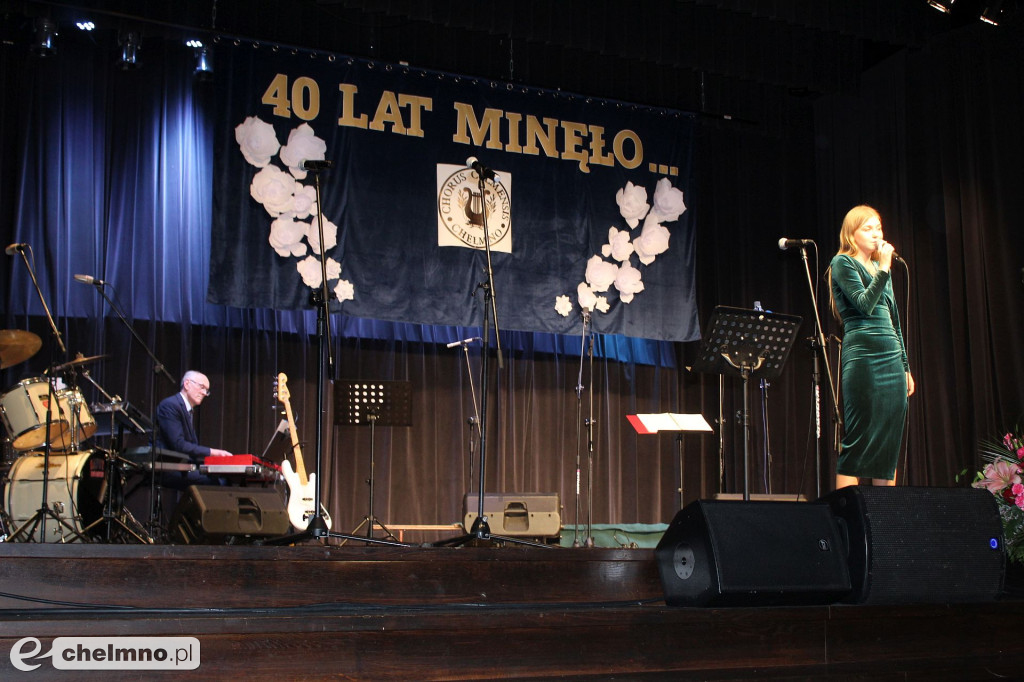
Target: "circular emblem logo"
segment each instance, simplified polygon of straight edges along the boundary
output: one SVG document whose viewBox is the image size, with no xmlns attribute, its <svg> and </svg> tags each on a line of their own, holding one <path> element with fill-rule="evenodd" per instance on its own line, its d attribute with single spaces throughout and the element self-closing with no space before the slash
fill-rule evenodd
<svg viewBox="0 0 1024 682">
<path fill-rule="evenodd" d="M 485 249 L 484 227 L 485 215 L 491 249 L 511 250 L 507 244 L 501 249 L 503 240 L 510 239 L 510 198 L 506 189 L 501 183 L 485 182 L 482 196 L 477 173 L 473 169 L 465 168 L 452 173 L 441 186 L 438 198 L 438 210 L 442 224 L 453 237 L 470 248 Z"/>
</svg>

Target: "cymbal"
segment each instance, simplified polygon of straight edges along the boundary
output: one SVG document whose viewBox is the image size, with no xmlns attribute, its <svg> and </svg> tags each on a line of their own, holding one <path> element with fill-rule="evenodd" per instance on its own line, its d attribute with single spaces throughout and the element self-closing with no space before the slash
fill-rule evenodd
<svg viewBox="0 0 1024 682">
<path fill-rule="evenodd" d="M 53 371 L 57 372 L 61 371 L 93 362 L 106 357 L 106 354 L 88 357 L 84 357 L 79 354 L 75 359 L 55 367 Z"/>
<path fill-rule="evenodd" d="M 41 348 L 42 342 L 39 336 L 31 332 L 19 330 L 0 330 L 0 369 L 5 369 L 29 359 Z"/>
</svg>

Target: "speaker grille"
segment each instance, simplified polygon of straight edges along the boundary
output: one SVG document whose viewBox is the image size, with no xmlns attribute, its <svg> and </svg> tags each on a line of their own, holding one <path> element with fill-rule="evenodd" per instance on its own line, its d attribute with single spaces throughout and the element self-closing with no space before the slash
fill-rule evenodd
<svg viewBox="0 0 1024 682">
<path fill-rule="evenodd" d="M 851 578 L 854 589 L 850 600 L 860 603 L 933 603 L 987 601 L 996 598 L 1002 590 L 1004 571 L 1002 524 L 995 501 L 987 491 L 968 488 L 888 487 L 855 487 L 838 490 L 825 498 L 847 529 Z"/>
</svg>

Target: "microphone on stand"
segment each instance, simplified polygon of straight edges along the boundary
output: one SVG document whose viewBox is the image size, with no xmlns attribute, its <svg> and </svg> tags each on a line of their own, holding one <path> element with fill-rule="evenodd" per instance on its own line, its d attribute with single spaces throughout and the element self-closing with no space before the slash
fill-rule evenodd
<svg viewBox="0 0 1024 682">
<path fill-rule="evenodd" d="M 447 344 L 447 348 L 453 348 L 458 346 L 463 345 L 476 341 L 481 340 L 481 337 L 471 337 L 463 340 L 452 342 Z"/>
<path fill-rule="evenodd" d="M 93 277 L 93 276 L 81 274 L 75 274 L 74 279 L 79 282 L 83 283 L 102 287 L 108 284 L 104 281 Z"/>
<path fill-rule="evenodd" d="M 500 182 L 500 178 L 495 174 L 494 170 L 489 168 L 484 165 L 475 157 L 469 157 L 466 161 L 466 165 L 475 171 L 485 180 L 490 179 L 495 182 Z"/>
<path fill-rule="evenodd" d="M 814 244 L 814 240 L 810 239 L 791 239 L 783 237 L 779 239 L 778 244 L 780 250 L 786 250 L 790 248 L 809 246 Z"/>
<path fill-rule="evenodd" d="M 333 166 L 333 161 L 327 160 L 302 160 L 299 167 L 303 170 L 316 172 L 318 171 L 331 169 Z"/>
<path fill-rule="evenodd" d="M 27 243 L 12 243 L 6 247 L 5 252 L 7 256 L 12 256 L 28 245 Z"/>
</svg>

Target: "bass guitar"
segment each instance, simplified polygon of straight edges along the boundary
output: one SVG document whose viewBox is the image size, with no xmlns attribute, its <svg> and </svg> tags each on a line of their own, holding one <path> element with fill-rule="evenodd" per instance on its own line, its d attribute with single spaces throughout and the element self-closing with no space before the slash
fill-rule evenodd
<svg viewBox="0 0 1024 682">
<path fill-rule="evenodd" d="M 315 473 L 307 476 L 303 460 L 302 452 L 290 403 L 290 394 L 287 384 L 287 377 L 285 373 L 279 373 L 277 383 L 277 398 L 284 405 L 291 442 L 291 447 L 295 460 L 294 470 L 287 458 L 282 462 L 281 471 L 289 490 L 287 510 L 290 522 L 297 530 L 302 531 L 308 529 L 309 521 L 315 514 L 315 500 L 317 481 Z M 331 526 L 331 518 L 321 503 L 321 512 L 328 530 Z"/>
</svg>

